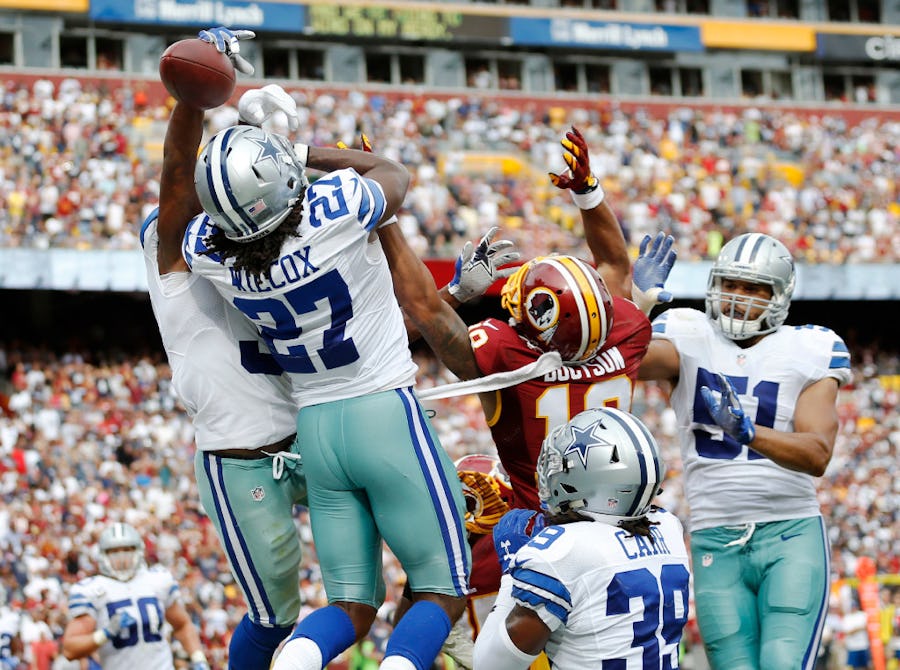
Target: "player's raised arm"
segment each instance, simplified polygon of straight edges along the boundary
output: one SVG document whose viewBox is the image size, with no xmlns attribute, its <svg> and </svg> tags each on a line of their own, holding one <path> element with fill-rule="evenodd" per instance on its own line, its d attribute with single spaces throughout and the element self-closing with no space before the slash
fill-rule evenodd
<svg viewBox="0 0 900 670">
<path fill-rule="evenodd" d="M 190 107 L 184 103 L 176 102 L 171 114 L 165 137 L 163 163 L 160 185 L 158 225 L 159 246 L 157 253 L 157 261 L 160 275 L 175 271 L 187 271 L 188 267 L 182 256 L 181 249 L 187 223 L 202 210 L 194 185 L 194 175 L 197 153 L 202 138 L 204 111 Z"/>
<path fill-rule="evenodd" d="M 596 176 L 591 172 L 589 152 L 586 142 L 579 130 L 573 126 L 561 143 L 565 150 L 563 157 L 569 169 L 567 174 L 548 173 L 551 181 L 557 188 L 570 190 L 574 203 L 580 207 L 586 241 L 592 253 L 595 265 L 613 296 L 631 298 L 631 265 L 623 232 L 615 214 L 607 202 L 602 188 Z"/>
<path fill-rule="evenodd" d="M 467 326 L 451 306 L 440 298 L 431 275 L 424 263 L 409 247 L 399 225 L 391 224 L 378 228 L 378 234 L 385 254 L 390 265 L 395 295 L 405 314 L 435 353 L 452 372 L 462 379 L 472 379 L 481 376 L 470 344 Z"/>
<path fill-rule="evenodd" d="M 181 252 L 185 230 L 189 221 L 203 210 L 194 188 L 194 171 L 198 152 L 203 134 L 204 109 L 176 100 L 167 128 L 164 143 L 163 165 L 160 183 L 160 200 L 157 226 L 159 241 L 157 260 L 160 274 L 189 270 Z M 200 31 L 198 40 L 212 44 L 220 53 L 224 53 L 239 71 L 252 74 L 252 66 L 239 55 L 239 41 L 254 38 L 254 32 L 245 30 L 231 30 L 223 26 Z"/>
</svg>

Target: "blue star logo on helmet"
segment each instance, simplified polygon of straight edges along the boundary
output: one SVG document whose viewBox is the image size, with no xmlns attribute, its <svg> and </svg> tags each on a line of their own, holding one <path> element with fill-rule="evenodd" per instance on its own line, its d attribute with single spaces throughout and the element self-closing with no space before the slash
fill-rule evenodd
<svg viewBox="0 0 900 670">
<path fill-rule="evenodd" d="M 590 449 L 594 447 L 607 446 L 613 446 L 608 442 L 594 433 L 595 429 L 602 424 L 591 424 L 585 428 L 581 428 L 577 426 L 571 426 L 571 439 L 562 456 L 566 457 L 575 452 L 579 457 L 585 469 L 587 469 L 587 462 Z"/>
<path fill-rule="evenodd" d="M 277 168 L 280 168 L 279 161 L 281 150 L 272 140 L 267 133 L 261 138 L 250 135 L 247 136 L 250 141 L 260 147 L 260 151 L 254 161 L 254 165 L 271 159 Z"/>
</svg>

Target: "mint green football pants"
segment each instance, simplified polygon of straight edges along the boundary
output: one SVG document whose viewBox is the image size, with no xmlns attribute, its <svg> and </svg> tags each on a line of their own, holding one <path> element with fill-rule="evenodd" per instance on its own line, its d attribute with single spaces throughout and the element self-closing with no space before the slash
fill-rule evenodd
<svg viewBox="0 0 900 670">
<path fill-rule="evenodd" d="M 273 458 L 248 460 L 218 457 L 214 452 L 197 452 L 195 456 L 195 473 L 202 505 L 213 523 L 237 584 L 243 593 L 251 621 L 264 626 L 292 626 L 296 623 L 301 606 L 298 571 L 301 559 L 301 546 L 294 519 L 294 505 L 306 505 L 306 483 L 301 464 L 296 460 L 282 459 L 283 470 L 277 480 L 273 474 Z M 289 450 L 297 454 L 298 448 L 296 440 Z"/>
<path fill-rule="evenodd" d="M 696 531 L 691 534 L 691 550 L 697 620 L 711 665 L 714 670 L 798 670 L 814 668 L 828 606 L 830 567 L 830 553 L 823 518 L 816 517 L 757 524 L 746 544 L 725 545 L 742 539 L 746 532 L 746 527 L 720 527 Z"/>
<path fill-rule="evenodd" d="M 382 603 L 385 586 L 381 572 L 382 538 L 401 563 L 412 591 L 464 596 L 467 592 L 470 556 L 464 525 L 464 500 L 455 468 L 442 446 L 410 387 L 305 407 L 298 412 L 298 440 L 308 484 L 310 516 L 315 545 L 329 602 L 357 602 L 377 607 Z"/>
</svg>

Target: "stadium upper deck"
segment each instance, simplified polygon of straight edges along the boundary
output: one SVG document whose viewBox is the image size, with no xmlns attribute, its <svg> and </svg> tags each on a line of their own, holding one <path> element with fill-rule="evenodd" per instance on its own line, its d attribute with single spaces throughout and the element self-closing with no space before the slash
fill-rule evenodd
<svg viewBox="0 0 900 670">
<path fill-rule="evenodd" d="M 719 100 L 784 100 L 808 103 L 846 102 L 889 105 L 900 100 L 900 5 L 890 0 L 544 0 L 492 2 L 441 2 L 349 0 L 337 4 L 328 0 L 289 1 L 205 0 L 2 0 L 0 13 L 0 65 L 40 69 L 115 70 L 138 75 L 155 75 L 157 56 L 173 40 L 193 33 L 196 27 L 220 23 L 254 29 L 260 38 L 245 48 L 260 77 L 348 84 L 375 83 L 447 89 L 477 89 L 541 94 L 686 97 Z"/>
<path fill-rule="evenodd" d="M 709 257 L 716 195 L 738 215 L 723 210 L 726 222 L 787 230 L 807 263 L 832 265 L 807 285 L 821 287 L 817 297 L 891 298 L 900 290 L 895 270 L 897 218 L 900 204 L 894 175 L 900 123 L 900 10 L 894 1 L 734 0 L 483 2 L 265 1 L 209 0 L 0 0 L 0 70 L 7 84 L 6 96 L 28 110 L 35 80 L 82 82 L 85 108 L 101 112 L 112 105 L 122 131 L 155 129 L 157 140 L 166 115 L 147 112 L 163 105 L 157 71 L 158 56 L 167 44 L 218 23 L 253 28 L 259 37 L 241 48 L 256 67 L 256 78 L 241 77 L 239 90 L 275 80 L 303 100 L 312 116 L 302 139 L 327 144 L 336 138 L 351 142 L 360 127 L 377 136 L 377 148 L 403 158 L 415 170 L 418 187 L 409 202 L 410 224 L 423 255 L 452 258 L 461 242 L 482 232 L 465 217 L 476 211 L 479 225 L 493 214 L 500 225 L 516 227 L 528 254 L 578 243 L 576 230 L 565 228 L 566 202 L 549 208 L 529 197 L 531 184 L 512 175 L 458 175 L 446 182 L 444 167 L 472 149 L 498 149 L 526 156 L 539 177 L 558 148 L 560 129 L 576 121 L 610 154 L 607 169 L 623 222 L 637 237 L 648 220 L 678 234 L 683 268 L 706 274 L 689 261 Z M 62 219 L 50 215 L 4 227 L 0 246 L 32 248 L 3 251 L 6 268 L 27 267 L 31 273 L 0 271 L 0 285 L 70 287 L 129 290 L 121 269 L 91 278 L 88 271 L 116 264 L 119 253 L 69 252 L 47 247 L 133 248 L 133 236 L 105 233 L 87 208 L 77 206 Z M 31 170 L 40 176 L 55 162 L 65 166 L 62 128 L 80 127 L 93 141 L 109 133 L 103 116 L 59 125 L 73 110 L 45 100 L 27 146 L 56 142 L 57 152 Z M 808 183 L 772 171 L 764 184 L 743 178 L 758 160 L 782 170 L 784 136 L 801 139 L 788 167 Z M 132 164 L 133 144 L 125 152 L 107 159 L 142 185 L 154 186 L 152 155 Z M 440 218 L 419 211 L 418 202 L 436 202 L 435 192 L 453 206 Z M 844 276 L 834 265 L 882 261 L 870 276 L 855 267 Z M 794 217 L 783 205 L 795 201 L 800 190 L 810 216 Z M 5 121 L 14 154 L 21 141 L 14 112 Z M 26 201 L 45 185 L 40 179 L 6 191 L 22 191 Z M 651 165 L 663 170 L 671 189 L 663 193 Z M 63 222 L 56 234 L 43 230 L 42 221 Z M 84 173 L 75 182 L 77 194 L 84 189 Z M 672 141 L 684 151 L 662 151 Z"/>
</svg>

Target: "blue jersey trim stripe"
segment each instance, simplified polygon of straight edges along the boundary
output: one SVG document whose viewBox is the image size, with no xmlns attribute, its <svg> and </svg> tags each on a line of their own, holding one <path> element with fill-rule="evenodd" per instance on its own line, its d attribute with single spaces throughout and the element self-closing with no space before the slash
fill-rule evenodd
<svg viewBox="0 0 900 670">
<path fill-rule="evenodd" d="M 362 183 L 358 182 L 360 193 L 360 204 L 358 210 L 358 220 L 365 222 L 368 215 L 371 210 L 372 201 L 367 188 L 366 189 Z"/>
<path fill-rule="evenodd" d="M 546 608 L 547 611 L 558 619 L 564 624 L 568 622 L 569 611 L 555 601 L 547 599 L 533 592 L 518 587 L 514 585 L 512 589 L 512 597 L 523 605 L 533 609 L 537 609 L 542 606 Z"/>
<path fill-rule="evenodd" d="M 849 356 L 841 356 L 837 357 L 832 357 L 829 364 L 829 369 L 833 369 L 850 368 L 850 361 Z"/>
<path fill-rule="evenodd" d="M 383 216 L 386 208 L 386 201 L 380 185 L 372 180 L 363 177 L 364 187 L 364 191 L 368 189 L 372 199 L 370 206 L 369 204 L 370 214 L 368 220 L 364 220 L 360 215 L 360 220 L 364 225 L 367 231 L 371 231 L 376 226 Z"/>
<path fill-rule="evenodd" d="M 839 354 L 833 356 L 830 361 L 829 369 L 844 368 L 850 369 L 850 356 L 849 351 L 846 345 L 843 341 L 837 341 L 833 343 L 832 352 L 834 354 Z"/>
<path fill-rule="evenodd" d="M 520 582 L 519 588 L 525 588 L 522 584 L 526 584 L 535 588 L 529 589 L 533 592 L 537 589 L 553 595 L 557 601 L 561 601 L 571 606 L 572 602 L 570 592 L 566 586 L 557 578 L 542 572 L 517 565 L 512 569 L 512 575 L 514 582 Z"/>
<path fill-rule="evenodd" d="M 191 231 L 192 227 L 190 223 L 189 223 L 185 231 L 182 247 L 182 255 L 188 267 L 192 269 L 193 261 L 193 251 L 191 248 Z"/>
<path fill-rule="evenodd" d="M 140 242 L 142 249 L 145 245 L 145 234 L 151 223 L 158 219 L 159 207 L 156 207 L 146 218 L 142 224 L 139 237 L 140 238 Z"/>
<path fill-rule="evenodd" d="M 443 471 L 436 445 L 428 428 L 420 406 L 409 388 L 395 389 L 406 413 L 410 436 L 422 473 L 433 503 L 444 543 L 451 578 L 458 595 L 466 595 L 468 591 L 468 557 L 465 550 L 466 544 L 463 524 L 457 512 L 454 499 Z"/>
<path fill-rule="evenodd" d="M 668 316 L 668 312 L 666 311 L 661 314 L 656 318 L 653 321 L 651 325 L 653 333 L 665 333 L 667 324 Z"/>
<path fill-rule="evenodd" d="M 225 486 L 223 469 L 221 459 L 210 453 L 203 453 L 204 469 L 211 488 L 217 516 L 221 530 L 222 541 L 230 560 L 233 571 L 237 574 L 249 608 L 251 620 L 266 626 L 276 626 L 274 610 L 268 598 L 260 577 L 247 550 L 246 543 L 238 528 Z M 266 610 L 264 618 L 261 609 Z"/>
</svg>

